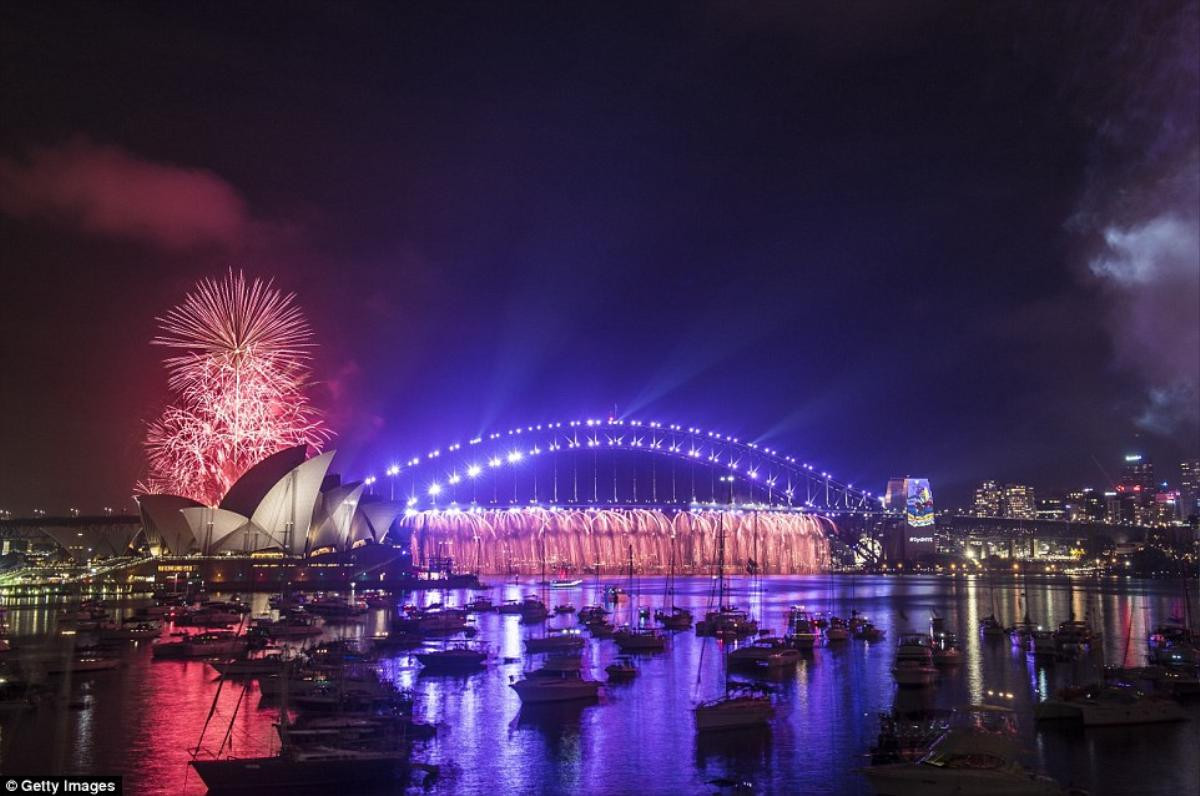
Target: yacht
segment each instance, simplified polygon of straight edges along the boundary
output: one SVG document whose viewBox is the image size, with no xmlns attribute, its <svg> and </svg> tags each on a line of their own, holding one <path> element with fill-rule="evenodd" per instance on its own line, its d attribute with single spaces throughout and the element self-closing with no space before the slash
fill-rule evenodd
<svg viewBox="0 0 1200 796">
<path fill-rule="evenodd" d="M 756 690 L 746 688 L 740 689 L 728 689 L 723 697 L 700 704 L 693 709 L 697 732 L 727 730 L 767 725 L 774 716 L 774 708 L 769 698 Z"/>
<path fill-rule="evenodd" d="M 553 610 L 555 615 L 564 615 L 577 613 L 574 606 L 568 603 L 564 603 L 555 606 Z"/>
<path fill-rule="evenodd" d="M 117 658 L 85 654 L 62 661 L 55 661 L 48 664 L 45 671 L 48 675 L 63 674 L 78 674 L 92 672 L 112 670 L 121 667 L 121 660 Z"/>
<path fill-rule="evenodd" d="M 758 630 L 757 621 L 749 617 L 746 612 L 728 605 L 719 611 L 706 612 L 705 619 L 696 623 L 696 634 L 702 636 L 716 636 L 728 638 L 740 638 L 757 634 Z"/>
<path fill-rule="evenodd" d="M 477 596 L 467 603 L 466 610 L 472 613 L 482 613 L 491 612 L 494 608 L 493 602 L 489 597 L 482 596 Z"/>
<path fill-rule="evenodd" d="M 672 630 L 685 630 L 691 627 L 693 623 L 693 617 L 690 611 L 678 606 L 672 606 L 669 611 L 662 609 L 655 610 L 655 619 L 667 629 Z"/>
<path fill-rule="evenodd" d="M 161 633 L 161 628 L 158 624 L 145 622 L 135 624 L 119 626 L 111 625 L 103 627 L 99 630 L 100 639 L 126 640 L 151 639 L 157 638 Z"/>
<path fill-rule="evenodd" d="M 813 618 L 804 607 L 793 606 L 789 611 L 787 619 L 787 628 L 785 640 L 794 647 L 801 650 L 808 650 L 813 648 L 819 636 L 819 631 Z"/>
<path fill-rule="evenodd" d="M 510 687 L 515 691 L 522 702 L 530 704 L 587 699 L 593 699 L 597 696 L 601 682 L 583 678 L 579 671 L 549 670 L 544 669 L 531 672 L 519 681 L 510 683 Z"/>
<path fill-rule="evenodd" d="M 549 614 L 545 605 L 541 600 L 534 596 L 527 596 L 520 604 L 518 613 L 520 614 L 522 622 L 530 623 L 542 621 L 546 619 Z"/>
<path fill-rule="evenodd" d="M 1041 720 L 1064 719 L 1081 721 L 1084 727 L 1131 725 L 1183 721 L 1188 716 L 1179 705 L 1173 701 L 1159 697 L 1149 696 L 1132 686 L 1120 684 L 1095 684 L 1087 687 L 1060 691 L 1056 698 L 1046 700 L 1035 706 L 1035 717 Z"/>
<path fill-rule="evenodd" d="M 476 671 L 485 666 L 487 658 L 487 653 L 463 644 L 459 644 L 444 649 L 424 652 L 416 654 L 417 659 L 427 671 L 451 671 L 455 672 Z"/>
<path fill-rule="evenodd" d="M 573 629 L 567 630 L 550 629 L 544 637 L 530 638 L 526 639 L 525 644 L 527 652 L 533 653 L 544 652 L 557 652 L 573 650 L 578 650 L 584 646 L 585 641 L 578 631 Z"/>
<path fill-rule="evenodd" d="M 845 620 L 838 617 L 831 617 L 825 630 L 826 643 L 838 643 L 846 641 L 850 637 L 850 632 Z"/>
<path fill-rule="evenodd" d="M 581 579 L 575 578 L 573 579 L 555 579 L 550 582 L 550 588 L 555 589 L 571 589 L 581 586 L 583 582 Z"/>
<path fill-rule="evenodd" d="M 1004 627 L 995 616 L 993 613 L 980 619 L 979 624 L 980 630 L 984 636 L 992 636 L 992 637 L 1005 635 L 1006 631 Z"/>
<path fill-rule="evenodd" d="M 582 623 L 590 623 L 594 621 L 603 621 L 609 612 L 601 606 L 597 605 L 589 605 L 579 610 L 577 614 L 578 620 Z"/>
<path fill-rule="evenodd" d="M 1027 650 L 1036 657 L 1057 657 L 1059 653 L 1059 649 L 1052 633 L 1048 631 L 1038 630 L 1032 633 L 1029 639 Z"/>
<path fill-rule="evenodd" d="M 185 636 L 177 641 L 156 643 L 152 648 L 152 658 L 179 658 L 238 655 L 247 649 L 247 640 L 228 631 L 216 631 Z"/>
<path fill-rule="evenodd" d="M 985 729 L 978 725 L 952 726 L 918 762 L 903 762 L 868 767 L 862 772 L 877 793 L 889 796 L 957 796 L 961 794 L 977 794 L 981 796 L 1048 796 L 1068 793 L 1055 780 L 1027 769 L 1017 761 L 1020 750 L 1015 734 Z M 979 707 L 974 710 L 1003 711 L 1007 709 Z"/>
<path fill-rule="evenodd" d="M 925 663 L 911 659 L 898 659 L 892 669 L 893 677 L 898 685 L 905 686 L 922 687 L 932 685 L 937 675 L 937 668 L 930 663 Z"/>
<path fill-rule="evenodd" d="M 911 659 L 922 663 L 931 662 L 932 656 L 932 648 L 926 635 L 917 633 L 904 633 L 899 637 L 896 656 L 898 660 Z"/>
<path fill-rule="evenodd" d="M 1016 624 L 1007 630 L 1012 644 L 1012 646 L 1020 648 L 1027 648 L 1030 640 L 1035 632 L 1041 629 L 1039 626 L 1032 622 L 1027 614 L 1022 622 Z"/>
<path fill-rule="evenodd" d="M 262 655 L 227 661 L 208 661 L 210 665 L 220 674 L 227 677 L 241 676 L 282 675 L 289 663 L 280 650 L 272 650 Z"/>
<path fill-rule="evenodd" d="M 632 658 L 628 656 L 620 656 L 612 663 L 605 668 L 609 681 L 623 681 L 632 679 L 638 674 L 638 670 Z"/>
<path fill-rule="evenodd" d="M 195 758 L 189 762 L 211 793 L 256 793 L 266 791 L 280 792 L 318 788 L 343 790 L 348 786 L 369 786 L 400 781 L 407 766 L 408 754 L 405 749 L 376 751 L 316 745 L 300 747 L 285 747 L 277 755 L 266 757 L 211 759 Z"/>
<path fill-rule="evenodd" d="M 293 615 L 275 620 L 267 618 L 256 620 L 256 627 L 262 628 L 271 638 L 300 638 L 320 635 L 324 632 L 312 617 Z"/>
<path fill-rule="evenodd" d="M 665 650 L 666 644 L 666 638 L 661 632 L 648 628 L 643 629 L 624 627 L 615 631 L 612 636 L 618 647 L 623 652 L 656 652 Z"/>
<path fill-rule="evenodd" d="M 935 666 L 944 667 L 957 665 L 961 660 L 961 653 L 955 635 L 948 633 L 942 633 L 933 639 L 932 652 L 932 661 Z"/>
<path fill-rule="evenodd" d="M 766 663 L 771 656 L 784 650 L 798 652 L 783 639 L 772 637 L 763 637 L 729 652 L 728 661 L 730 666 L 754 666 Z"/>
</svg>

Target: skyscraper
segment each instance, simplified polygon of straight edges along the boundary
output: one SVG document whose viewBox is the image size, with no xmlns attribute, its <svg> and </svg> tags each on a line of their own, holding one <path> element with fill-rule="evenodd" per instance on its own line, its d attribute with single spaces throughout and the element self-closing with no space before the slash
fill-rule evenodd
<svg viewBox="0 0 1200 796">
<path fill-rule="evenodd" d="M 1025 485 L 1013 484 L 1008 484 L 1004 487 L 1003 496 L 1003 516 L 1013 518 L 1032 519 L 1037 517 L 1035 495 L 1033 487 Z"/>
<path fill-rule="evenodd" d="M 994 517 L 1001 516 L 1001 508 L 1002 492 L 996 481 L 982 481 L 975 491 L 974 506 L 974 512 L 976 516 L 985 517 Z"/>
<path fill-rule="evenodd" d="M 1180 462 L 1180 493 L 1179 502 L 1181 515 L 1184 519 L 1193 514 L 1200 514 L 1200 459 L 1191 459 Z"/>
</svg>

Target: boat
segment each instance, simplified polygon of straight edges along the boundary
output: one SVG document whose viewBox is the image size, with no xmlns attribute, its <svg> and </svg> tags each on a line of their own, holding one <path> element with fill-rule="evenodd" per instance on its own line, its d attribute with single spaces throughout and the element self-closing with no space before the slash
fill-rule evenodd
<svg viewBox="0 0 1200 796">
<path fill-rule="evenodd" d="M 982 618 L 979 622 L 979 627 L 982 634 L 988 637 L 998 637 L 1006 634 L 1005 628 L 993 614 L 990 614 Z"/>
<path fill-rule="evenodd" d="M 758 631 L 758 623 L 745 612 L 728 605 L 719 610 L 706 612 L 704 619 L 696 622 L 695 629 L 697 636 L 716 636 L 733 639 L 756 635 Z"/>
<path fill-rule="evenodd" d="M 152 658 L 177 658 L 230 656 L 240 654 L 246 650 L 247 642 L 245 638 L 236 635 L 229 631 L 213 631 L 186 636 L 176 641 L 155 643 L 152 648 Z"/>
<path fill-rule="evenodd" d="M 586 625 L 587 631 L 591 634 L 593 638 L 610 638 L 615 634 L 616 630 L 615 626 L 606 621 L 601 620 L 590 622 Z"/>
<path fill-rule="evenodd" d="M 1051 632 L 1042 630 L 1038 630 L 1033 632 L 1028 641 L 1027 651 L 1036 657 L 1059 657 L 1059 648 Z"/>
<path fill-rule="evenodd" d="M 456 672 L 477 671 L 485 666 L 488 657 L 486 652 L 463 644 L 458 644 L 447 648 L 419 653 L 415 656 L 425 670 L 437 672 L 442 671 Z"/>
<path fill-rule="evenodd" d="M 932 647 L 928 638 L 924 634 L 908 632 L 902 634 L 898 640 L 896 656 L 898 660 L 909 659 L 921 662 L 930 662 L 932 655 Z"/>
<path fill-rule="evenodd" d="M 530 704 L 589 699 L 593 699 L 597 696 L 601 682 L 583 678 L 579 671 L 564 671 L 560 668 L 542 669 L 529 673 L 519 681 L 511 682 L 510 686 L 518 695 L 522 703 Z"/>
<path fill-rule="evenodd" d="M 119 658 L 85 654 L 70 658 L 65 661 L 57 661 L 49 663 L 45 670 L 47 675 L 70 674 L 78 674 L 118 669 L 122 663 Z"/>
<path fill-rule="evenodd" d="M 666 638 L 662 633 L 651 628 L 639 628 L 626 626 L 616 630 L 611 635 L 621 652 L 656 652 L 666 650 Z"/>
<path fill-rule="evenodd" d="M 668 630 L 687 630 L 693 625 L 693 617 L 690 611 L 675 604 L 674 597 L 676 592 L 675 583 L 676 535 L 671 533 L 671 549 L 668 576 L 665 586 L 664 607 L 656 610 L 653 617 Z"/>
<path fill-rule="evenodd" d="M 861 771 L 877 793 L 889 796 L 957 796 L 961 794 L 977 794 L 981 796 L 1048 796 L 1067 793 L 1054 779 L 1027 769 L 1018 762 L 1020 748 L 1015 732 L 1003 728 L 1006 724 L 1015 728 L 1012 712 L 1004 708 L 974 705 L 971 715 L 987 718 L 986 722 L 960 723 L 945 732 L 919 761 L 870 766 Z"/>
<path fill-rule="evenodd" d="M 355 617 L 367 613 L 366 605 L 358 602 L 352 603 L 335 596 L 326 595 L 306 603 L 306 610 L 328 619 L 342 619 Z"/>
<path fill-rule="evenodd" d="M 605 668 L 609 681 L 626 681 L 634 678 L 638 674 L 638 670 L 632 657 L 628 656 L 619 656 L 616 660 Z"/>
<path fill-rule="evenodd" d="M 696 728 L 698 732 L 739 729 L 767 725 L 774 716 L 774 708 L 769 698 L 762 690 L 749 685 L 737 686 L 730 685 L 727 680 L 726 694 L 722 697 L 699 704 L 693 710 Z"/>
<path fill-rule="evenodd" d="M 582 579 L 575 578 L 573 579 L 556 579 L 551 581 L 549 585 L 551 589 L 571 589 L 581 586 L 583 582 Z"/>
<path fill-rule="evenodd" d="M 897 684 L 901 686 L 922 687 L 932 685 L 937 678 L 937 668 L 930 663 L 924 663 L 920 661 L 909 659 L 898 659 L 892 670 L 893 677 Z"/>
<path fill-rule="evenodd" d="M 828 624 L 824 631 L 827 643 L 839 643 L 848 640 L 850 636 L 850 632 L 846 622 L 839 617 L 832 616 L 829 620 Z"/>
<path fill-rule="evenodd" d="M 803 606 L 792 606 L 789 610 L 787 617 L 787 628 L 784 638 L 787 642 L 797 649 L 804 650 L 809 650 L 813 648 L 820 634 L 813 617 Z"/>
<path fill-rule="evenodd" d="M 782 638 L 770 637 L 763 637 L 727 653 L 727 659 L 729 666 L 755 666 L 765 663 L 771 655 L 784 650 L 799 652 Z M 797 653 L 796 659 L 800 658 Z"/>
<path fill-rule="evenodd" d="M 210 661 L 209 664 L 221 675 L 226 677 L 272 675 L 282 674 L 289 665 L 289 661 L 279 652 L 255 657 L 250 657 L 225 661 Z"/>
<path fill-rule="evenodd" d="M 1173 722 L 1186 720 L 1187 715 L 1177 703 L 1169 699 L 1148 695 L 1131 685 L 1114 683 L 1097 684 L 1075 689 L 1063 689 L 1054 697 L 1034 706 L 1035 717 L 1041 720 L 1064 719 L 1081 721 L 1084 727 L 1117 726 Z"/>
<path fill-rule="evenodd" d="M 722 660 L 724 687 L 724 694 L 718 698 L 700 703 L 692 709 L 697 732 L 741 729 L 769 724 L 774 715 L 774 707 L 769 697 L 761 688 L 751 685 L 734 685 L 729 678 L 730 662 L 728 645 L 724 645 Z M 713 613 L 720 614 L 723 609 L 725 588 L 724 583 L 724 534 L 723 513 L 718 518 L 718 556 L 717 560 L 718 602 L 718 612 L 709 612 L 705 622 L 712 622 Z M 698 622 L 697 635 L 702 635 Z"/>
<path fill-rule="evenodd" d="M 553 610 L 556 615 L 564 615 L 576 613 L 576 610 L 574 606 L 570 604 L 560 604 L 555 606 Z"/>
<path fill-rule="evenodd" d="M 952 634 L 944 632 L 932 639 L 932 661 L 935 666 L 942 667 L 954 666 L 961 662 L 961 654 L 956 637 Z"/>
<path fill-rule="evenodd" d="M 535 596 L 529 595 L 521 602 L 518 612 L 520 614 L 522 622 L 529 623 L 537 622 L 545 620 L 548 616 L 548 612 L 544 602 Z"/>
<path fill-rule="evenodd" d="M 525 644 L 527 652 L 533 653 L 572 650 L 578 650 L 584 646 L 585 641 L 577 629 L 550 629 L 545 636 L 526 639 Z"/>
<path fill-rule="evenodd" d="M 326 743 L 302 744 L 295 741 L 289 731 L 287 688 L 280 701 L 278 729 L 281 742 L 279 752 L 273 755 L 241 758 L 220 757 L 231 735 L 228 731 L 219 748 L 211 758 L 200 758 L 200 752 L 207 721 L 189 763 L 211 793 L 310 792 L 315 789 L 341 790 L 400 783 L 407 779 L 409 752 L 404 740 L 390 748 L 359 748 Z M 231 729 L 238 713 L 236 706 L 229 723 Z M 219 695 L 219 690 L 214 697 L 214 706 Z"/>
<path fill-rule="evenodd" d="M 577 613 L 577 617 L 580 622 L 585 623 L 590 623 L 594 621 L 604 621 L 609 612 L 601 606 L 597 605 L 590 605 L 580 609 Z"/>
<path fill-rule="evenodd" d="M 678 606 L 671 606 L 669 610 L 659 609 L 655 611 L 655 618 L 665 629 L 672 630 L 685 630 L 690 628 L 693 623 L 693 617 L 690 611 Z"/>
<path fill-rule="evenodd" d="M 261 628 L 272 638 L 301 638 L 320 635 L 324 632 L 322 627 L 317 624 L 314 618 L 300 615 L 284 616 L 277 620 L 265 619 L 256 620 L 255 626 Z"/>
<path fill-rule="evenodd" d="M 466 604 L 466 610 L 470 613 L 485 613 L 490 612 L 495 609 L 492 600 L 485 596 L 479 595 Z"/>
<path fill-rule="evenodd" d="M 156 624 L 143 622 L 132 625 L 102 627 L 99 632 L 100 639 L 125 640 L 153 639 L 161 635 L 161 627 Z"/>
</svg>

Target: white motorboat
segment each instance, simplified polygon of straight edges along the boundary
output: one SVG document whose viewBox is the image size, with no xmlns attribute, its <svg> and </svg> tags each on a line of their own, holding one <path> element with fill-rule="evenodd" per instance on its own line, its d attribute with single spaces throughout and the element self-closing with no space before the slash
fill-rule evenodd
<svg viewBox="0 0 1200 796">
<path fill-rule="evenodd" d="M 763 637 L 728 653 L 728 661 L 730 666 L 756 666 L 764 663 L 773 655 L 786 650 L 797 653 L 798 660 L 798 651 L 781 638 L 769 637 Z"/>
<path fill-rule="evenodd" d="M 549 585 L 551 589 L 571 589 L 581 586 L 583 582 L 581 579 L 575 578 L 573 579 L 556 579 L 551 581 Z"/>
<path fill-rule="evenodd" d="M 903 633 L 898 640 L 896 657 L 897 661 L 902 660 L 913 660 L 923 663 L 932 662 L 932 648 L 928 636 L 918 633 Z"/>
<path fill-rule="evenodd" d="M 729 690 L 723 697 L 700 704 L 693 709 L 697 731 L 701 732 L 708 731 L 736 729 L 767 725 L 774 716 L 774 708 L 768 696 L 749 690 Z"/>
<path fill-rule="evenodd" d="M 559 669 L 551 670 L 540 670 L 532 672 L 519 681 L 510 683 L 510 687 L 516 692 L 523 703 L 540 703 L 589 699 L 593 699 L 597 696 L 601 682 L 583 678 L 579 672 Z"/>
</svg>

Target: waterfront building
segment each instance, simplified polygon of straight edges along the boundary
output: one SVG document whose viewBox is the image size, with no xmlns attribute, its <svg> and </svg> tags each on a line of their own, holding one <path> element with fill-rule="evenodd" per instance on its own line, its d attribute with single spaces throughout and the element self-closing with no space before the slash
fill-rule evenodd
<svg viewBox="0 0 1200 796">
<path fill-rule="evenodd" d="M 1035 494 L 1033 487 L 1019 484 L 1008 484 L 1004 486 L 1002 505 L 1004 517 L 1020 519 L 1033 519 L 1037 517 Z"/>
<path fill-rule="evenodd" d="M 1001 516 L 1002 491 L 995 481 L 988 480 L 982 482 L 975 490 L 974 508 L 976 516 L 985 517 L 996 517 Z"/>
</svg>

